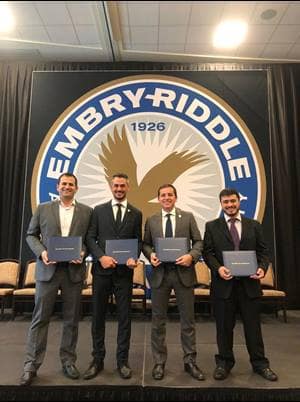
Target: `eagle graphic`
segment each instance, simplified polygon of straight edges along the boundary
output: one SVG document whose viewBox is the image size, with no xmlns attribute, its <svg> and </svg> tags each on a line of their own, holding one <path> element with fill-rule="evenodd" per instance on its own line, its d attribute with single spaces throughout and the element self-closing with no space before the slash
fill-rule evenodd
<svg viewBox="0 0 300 402">
<path fill-rule="evenodd" d="M 139 184 L 137 180 L 137 165 L 129 144 L 125 127 L 123 124 L 121 136 L 115 126 L 113 134 L 109 134 L 107 138 L 107 146 L 102 141 L 101 146 L 102 154 L 98 155 L 103 166 L 106 179 L 110 186 L 110 181 L 113 174 L 122 172 L 128 175 L 130 183 L 130 189 L 127 196 L 129 202 L 142 211 L 144 220 L 155 213 L 160 210 L 160 204 L 150 201 L 157 198 L 157 190 L 161 184 L 172 183 L 182 174 L 189 169 L 203 162 L 208 160 L 207 156 L 193 151 L 173 152 L 147 172 Z"/>
</svg>

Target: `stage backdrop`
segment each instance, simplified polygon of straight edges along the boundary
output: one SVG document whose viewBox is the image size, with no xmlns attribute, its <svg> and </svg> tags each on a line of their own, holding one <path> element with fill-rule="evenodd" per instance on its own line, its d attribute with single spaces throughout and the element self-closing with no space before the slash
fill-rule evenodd
<svg viewBox="0 0 300 402">
<path fill-rule="evenodd" d="M 219 191 L 225 187 L 235 187 L 240 192 L 242 214 L 261 220 L 274 262 L 271 174 L 269 152 L 269 129 L 267 99 L 267 76 L 265 71 L 204 72 L 174 71 L 136 73 L 123 71 L 87 72 L 34 72 L 33 77 L 28 152 L 26 195 L 22 234 L 21 251 L 22 261 L 33 257 L 25 242 L 25 233 L 32 213 L 38 204 L 57 198 L 56 185 L 57 179 L 62 172 L 73 172 L 78 178 L 79 183 L 78 200 L 93 207 L 110 199 L 109 179 L 114 172 L 124 172 L 129 175 L 130 183 L 129 201 L 143 211 L 144 219 L 158 210 L 157 187 L 164 183 L 173 183 L 178 191 L 178 207 L 193 212 L 203 235 L 206 221 L 216 218 L 221 212 L 218 197 Z"/>
</svg>

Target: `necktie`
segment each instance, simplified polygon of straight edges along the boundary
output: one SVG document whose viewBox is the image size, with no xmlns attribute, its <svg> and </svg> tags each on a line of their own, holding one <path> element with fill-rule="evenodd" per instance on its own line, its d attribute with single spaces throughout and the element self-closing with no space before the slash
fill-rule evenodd
<svg viewBox="0 0 300 402">
<path fill-rule="evenodd" d="M 173 237 L 172 223 L 170 218 L 171 214 L 166 214 L 167 217 L 165 231 L 165 237 Z"/>
<path fill-rule="evenodd" d="M 122 220 L 122 209 L 121 211 L 122 205 L 120 204 L 116 204 L 118 208 L 116 216 L 116 225 L 118 229 L 120 228 Z"/>
<path fill-rule="evenodd" d="M 239 250 L 240 239 L 239 236 L 235 223 L 235 221 L 238 219 L 234 218 L 230 218 L 232 219 L 229 219 L 230 224 L 230 228 L 229 230 L 234 244 L 234 248 L 235 250 Z"/>
</svg>

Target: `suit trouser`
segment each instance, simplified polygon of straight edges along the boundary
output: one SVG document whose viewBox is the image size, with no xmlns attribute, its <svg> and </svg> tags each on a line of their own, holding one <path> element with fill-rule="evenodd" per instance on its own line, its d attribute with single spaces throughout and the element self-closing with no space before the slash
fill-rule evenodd
<svg viewBox="0 0 300 402">
<path fill-rule="evenodd" d="M 151 292 L 152 304 L 152 319 L 151 342 L 153 358 L 155 364 L 164 364 L 167 359 L 166 330 L 167 314 L 169 302 L 169 298 L 173 287 L 175 291 L 177 304 L 180 316 L 181 330 L 181 341 L 184 354 L 183 358 L 185 363 L 196 360 L 196 337 L 195 328 L 194 305 L 194 288 L 183 286 L 178 276 L 177 269 L 165 269 L 164 277 L 161 285 L 157 288 L 152 288 Z"/>
<path fill-rule="evenodd" d="M 46 351 L 49 323 L 57 296 L 58 289 L 61 289 L 61 295 L 63 302 L 63 328 L 59 353 L 62 364 L 66 362 L 74 363 L 77 357 L 76 352 L 76 348 L 78 336 L 78 325 L 80 314 L 80 302 L 81 298 L 82 282 L 73 283 L 70 279 L 65 267 L 58 267 L 52 278 L 49 282 L 41 281 L 36 281 L 35 305 L 29 330 L 27 343 L 27 347 L 24 364 L 24 371 L 37 371 L 43 362 Z"/>
<path fill-rule="evenodd" d="M 93 350 L 92 354 L 96 362 L 104 360 L 106 352 L 105 345 L 105 322 L 108 304 L 108 300 L 111 293 L 115 295 L 117 310 L 118 324 L 117 345 L 116 358 L 118 366 L 128 362 L 131 332 L 131 312 L 132 286 L 132 276 L 130 271 L 128 275 L 120 275 L 115 271 L 110 275 L 93 275 L 93 305 L 92 328 Z"/>
<path fill-rule="evenodd" d="M 242 319 L 247 349 L 249 354 L 251 363 L 253 368 L 261 368 L 269 366 L 269 362 L 264 353 L 264 345 L 262 335 L 260 320 L 260 298 L 249 298 L 243 286 L 242 280 L 232 279 L 234 280 L 231 296 L 227 299 L 214 299 L 214 311 L 216 320 L 217 334 L 218 354 L 215 356 L 216 364 L 224 367 L 229 370 L 234 366 L 235 360 L 233 350 L 233 332 L 236 322 L 236 315 L 239 310 Z"/>
</svg>

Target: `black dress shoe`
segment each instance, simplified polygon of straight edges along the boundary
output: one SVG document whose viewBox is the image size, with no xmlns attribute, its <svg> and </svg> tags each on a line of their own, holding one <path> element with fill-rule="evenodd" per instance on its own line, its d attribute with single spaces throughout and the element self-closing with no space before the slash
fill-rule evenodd
<svg viewBox="0 0 300 402">
<path fill-rule="evenodd" d="M 278 376 L 268 367 L 264 367 L 266 368 L 258 368 L 254 369 L 254 372 L 258 374 L 264 378 L 265 379 L 269 381 L 276 381 L 278 380 Z"/>
<path fill-rule="evenodd" d="M 195 362 L 184 363 L 184 370 L 188 373 L 194 378 L 200 381 L 205 380 L 205 377 L 203 373 L 198 367 Z"/>
<path fill-rule="evenodd" d="M 66 377 L 75 380 L 73 379 L 78 379 L 80 376 L 80 374 L 74 363 L 66 362 L 63 366 L 63 372 Z"/>
<path fill-rule="evenodd" d="M 31 385 L 31 384 L 33 380 L 35 376 L 36 378 L 36 372 L 34 371 L 24 371 L 20 379 L 19 385 L 22 386 L 27 386 Z"/>
<path fill-rule="evenodd" d="M 163 364 L 155 364 L 152 371 L 152 377 L 156 380 L 162 380 L 164 376 L 164 369 L 165 365 Z"/>
<path fill-rule="evenodd" d="M 132 375 L 132 371 L 128 364 L 123 364 L 118 366 L 118 370 L 119 374 L 122 379 L 130 379 Z"/>
<path fill-rule="evenodd" d="M 225 368 L 221 366 L 217 366 L 214 371 L 213 376 L 215 380 L 223 380 L 227 378 L 229 373 L 229 371 L 225 369 Z"/>
<path fill-rule="evenodd" d="M 93 378 L 97 376 L 99 372 L 101 372 L 102 371 L 104 367 L 104 363 L 102 359 L 101 361 L 92 361 L 89 366 L 85 373 L 83 375 L 83 379 L 88 380 Z"/>
</svg>

